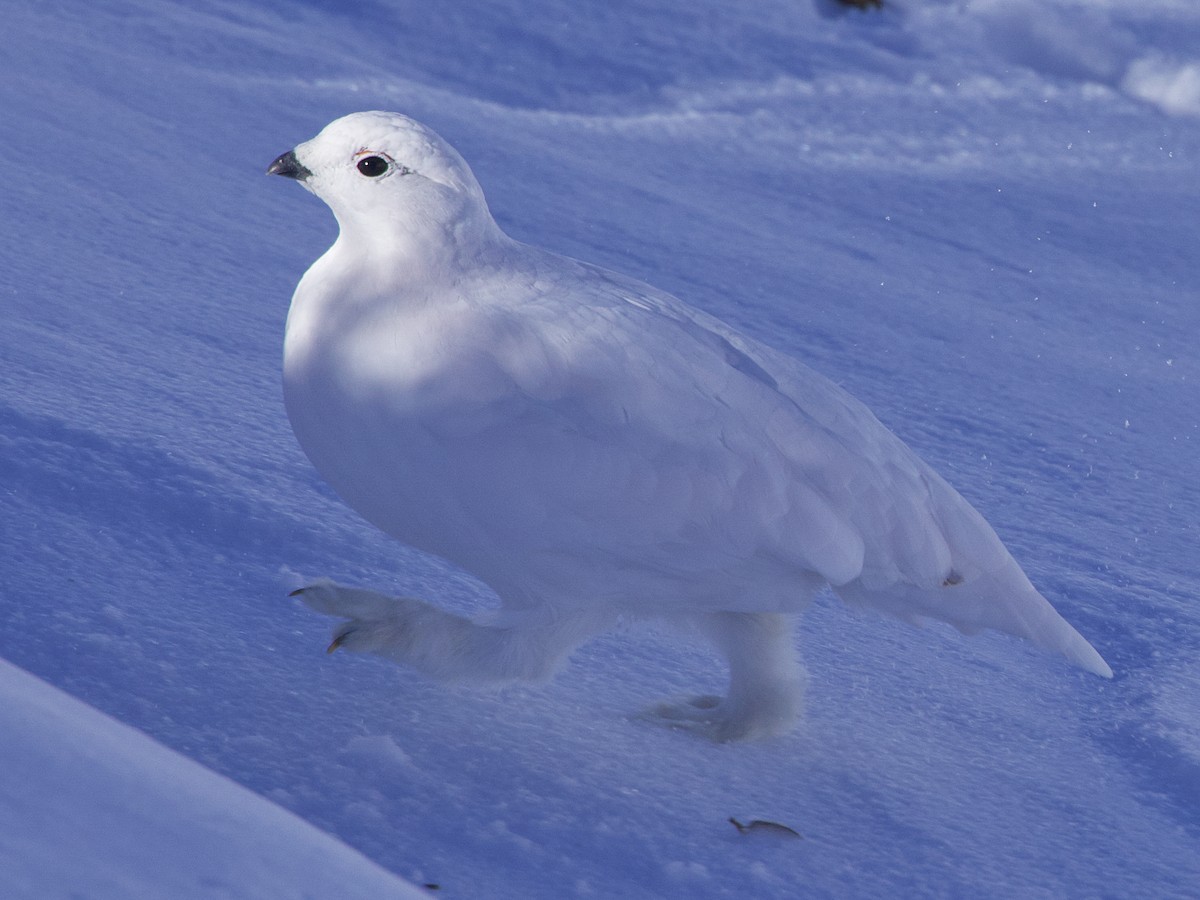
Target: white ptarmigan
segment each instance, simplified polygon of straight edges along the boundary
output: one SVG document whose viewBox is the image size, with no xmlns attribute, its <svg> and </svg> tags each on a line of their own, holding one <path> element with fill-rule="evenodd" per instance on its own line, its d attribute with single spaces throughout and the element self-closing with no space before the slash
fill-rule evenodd
<svg viewBox="0 0 1200 900">
<path fill-rule="evenodd" d="M 297 593 L 314 609 L 344 619 L 330 647 L 379 654 L 443 679 L 536 680 L 548 677 L 573 647 L 625 615 L 666 617 L 699 625 L 727 659 L 731 678 L 726 698 L 699 697 L 656 708 L 664 718 L 723 740 L 774 735 L 792 728 L 801 713 L 804 679 L 793 645 L 793 620 L 826 582 L 848 603 L 876 608 L 908 620 L 939 619 L 968 632 L 992 628 L 1028 639 L 1103 677 L 1113 674 L 1098 652 L 1041 597 L 983 518 L 854 398 L 805 366 L 644 283 L 510 239 L 494 222 L 477 181 L 460 155 L 429 128 L 394 112 L 365 112 L 345 116 L 273 162 L 268 173 L 293 177 L 330 206 L 341 229 L 335 244 L 303 275 L 292 300 L 283 350 L 286 409 L 298 440 L 318 471 L 357 512 L 398 540 L 447 559 L 483 580 L 501 597 L 502 610 L 485 620 L 468 620 L 424 602 L 321 581 Z"/>
</svg>

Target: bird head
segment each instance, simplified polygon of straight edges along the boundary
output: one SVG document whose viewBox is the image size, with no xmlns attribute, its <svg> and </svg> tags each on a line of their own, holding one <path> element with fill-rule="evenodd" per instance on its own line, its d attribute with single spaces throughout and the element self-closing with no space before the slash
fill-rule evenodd
<svg viewBox="0 0 1200 900">
<path fill-rule="evenodd" d="M 407 242 L 437 240 L 461 241 L 496 228 L 479 185 L 463 158 L 434 131 L 406 116 L 393 112 L 371 111 L 351 114 L 333 121 L 312 139 L 277 157 L 266 173 L 293 178 L 324 201 L 336 216 L 343 235 L 369 243 L 381 242 L 394 247 Z"/>
</svg>

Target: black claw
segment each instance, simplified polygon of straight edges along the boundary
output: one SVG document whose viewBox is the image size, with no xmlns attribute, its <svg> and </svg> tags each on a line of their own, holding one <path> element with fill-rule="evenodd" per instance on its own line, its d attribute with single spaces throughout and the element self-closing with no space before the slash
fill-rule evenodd
<svg viewBox="0 0 1200 900">
<path fill-rule="evenodd" d="M 331 654 L 341 647 L 349 636 L 356 630 L 352 627 L 345 627 L 337 631 L 326 650 L 327 654 Z"/>
</svg>

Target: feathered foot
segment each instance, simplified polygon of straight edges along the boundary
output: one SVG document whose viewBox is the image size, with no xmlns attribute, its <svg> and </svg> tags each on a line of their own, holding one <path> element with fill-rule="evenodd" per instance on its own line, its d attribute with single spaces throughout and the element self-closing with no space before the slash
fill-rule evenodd
<svg viewBox="0 0 1200 900">
<path fill-rule="evenodd" d="M 649 715 L 675 727 L 689 730 L 719 742 L 768 738 L 788 732 L 797 724 L 802 714 L 805 674 L 798 662 L 792 642 L 792 622 L 789 617 L 778 614 L 720 613 L 705 617 L 702 621 L 709 636 L 727 658 L 730 670 L 730 687 L 727 697 L 700 696 L 663 702 L 650 708 Z"/>
<path fill-rule="evenodd" d="M 385 657 L 443 680 L 470 680 L 495 683 L 545 680 L 551 677 L 571 649 L 604 626 L 586 617 L 553 617 L 538 609 L 508 615 L 503 624 L 481 624 L 447 612 L 415 598 L 392 597 L 368 590 L 344 586 L 322 579 L 291 594 L 317 612 L 346 619 L 333 632 L 327 653 L 340 649 Z"/>
</svg>

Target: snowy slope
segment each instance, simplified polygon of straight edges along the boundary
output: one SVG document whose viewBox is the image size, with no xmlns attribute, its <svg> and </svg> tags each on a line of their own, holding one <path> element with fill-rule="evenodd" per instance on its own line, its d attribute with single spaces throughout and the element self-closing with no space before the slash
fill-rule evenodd
<svg viewBox="0 0 1200 900">
<path fill-rule="evenodd" d="M 0 757 L 4 762 L 4 777 L 0 784 L 0 864 L 8 897 L 129 897 L 324 898 L 330 897 L 411 898 L 428 896 L 276 806 L 5 663 L 0 663 Z"/>
<path fill-rule="evenodd" d="M 439 882 L 447 896 L 978 896 L 1191 896 L 1200 884 L 1200 461 L 1198 250 L 1200 246 L 1200 9 L 1181 0 L 896 1 L 885 14 L 836 14 L 807 0 L 586 2 L 476 0 L 437 7 L 394 0 L 237 3 L 220 0 L 17 0 L 4 9 L 0 88 L 4 277 L 0 299 L 1 656 L 309 821 L 405 879 Z M 428 122 L 464 152 L 510 234 L 644 278 L 796 355 L 852 390 L 984 512 L 1039 587 L 1112 663 L 1118 678 L 1106 684 L 1001 636 L 963 637 L 852 614 L 826 597 L 806 620 L 799 640 L 812 676 L 806 727 L 785 739 L 749 746 L 709 746 L 630 715 L 664 694 L 719 688 L 724 675 L 704 648 L 640 624 L 586 646 L 550 688 L 483 695 L 440 688 L 383 662 L 323 655 L 328 624 L 284 597 L 298 577 L 322 574 L 423 596 L 462 611 L 490 603 L 479 585 L 372 532 L 324 488 L 296 447 L 279 402 L 279 350 L 288 297 L 301 272 L 331 242 L 335 226 L 321 203 L 262 174 L 274 157 L 345 111 L 394 107 Z M 728 825 L 727 816 L 774 818 L 804 833 L 804 842 L 759 840 Z"/>
</svg>

